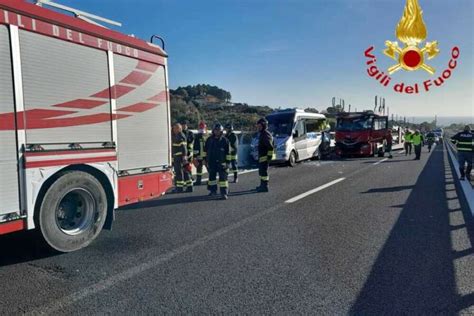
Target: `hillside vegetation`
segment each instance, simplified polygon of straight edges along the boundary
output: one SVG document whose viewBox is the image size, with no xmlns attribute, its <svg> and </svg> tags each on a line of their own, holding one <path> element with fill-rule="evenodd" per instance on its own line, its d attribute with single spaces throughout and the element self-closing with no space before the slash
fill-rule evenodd
<svg viewBox="0 0 474 316">
<path fill-rule="evenodd" d="M 177 122 L 183 119 L 188 120 L 191 128 L 196 129 L 201 120 L 205 121 L 209 127 L 218 122 L 222 124 L 232 123 L 236 129 L 243 130 L 253 130 L 255 127 L 255 123 L 258 119 L 267 115 L 274 110 L 268 106 L 252 106 L 245 103 L 231 103 L 231 93 L 218 87 L 204 84 L 199 84 L 194 86 L 179 87 L 174 90 L 170 90 L 171 104 L 171 114 L 172 122 Z"/>
</svg>

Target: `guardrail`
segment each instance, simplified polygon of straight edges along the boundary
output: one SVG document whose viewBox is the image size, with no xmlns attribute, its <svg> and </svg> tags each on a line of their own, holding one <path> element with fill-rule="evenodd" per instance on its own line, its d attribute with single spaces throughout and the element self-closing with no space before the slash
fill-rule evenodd
<svg viewBox="0 0 474 316">
<path fill-rule="evenodd" d="M 466 180 L 467 181 L 460 181 L 460 186 L 463 192 L 471 212 L 474 216 L 474 189 L 472 183 Z M 453 144 L 451 143 L 450 139 L 446 139 L 444 142 L 446 146 L 447 151 L 455 170 L 454 171 L 457 175 L 458 180 L 460 177 L 459 164 L 457 160 L 457 150 Z"/>
<path fill-rule="evenodd" d="M 457 164 L 457 155 L 458 151 L 455 145 L 449 140 L 451 139 L 446 139 L 444 142 L 447 144 L 448 150 L 452 150 L 451 151 L 454 156 L 453 158 Z M 471 179 L 470 183 L 472 184 L 470 185 L 474 187 L 474 179 Z M 459 170 L 459 165 L 457 165 L 457 166 Z"/>
</svg>

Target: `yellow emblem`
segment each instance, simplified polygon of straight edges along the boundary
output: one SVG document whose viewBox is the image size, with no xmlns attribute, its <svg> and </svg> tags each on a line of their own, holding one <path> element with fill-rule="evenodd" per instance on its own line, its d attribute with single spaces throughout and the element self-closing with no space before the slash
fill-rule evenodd
<svg viewBox="0 0 474 316">
<path fill-rule="evenodd" d="M 399 47 L 397 42 L 385 41 L 386 48 L 383 53 L 389 57 L 398 61 L 398 64 L 392 66 L 388 69 L 389 75 L 401 69 L 412 71 L 419 69 L 423 69 L 432 75 L 435 73 L 435 69 L 425 63 L 425 54 L 428 60 L 439 54 L 438 41 L 426 42 L 424 47 L 420 49 L 418 45 L 426 39 L 427 35 L 426 27 L 422 16 L 423 12 L 417 0 L 407 0 L 405 6 L 403 15 L 396 28 L 396 37 L 406 45 L 403 48 Z"/>
</svg>

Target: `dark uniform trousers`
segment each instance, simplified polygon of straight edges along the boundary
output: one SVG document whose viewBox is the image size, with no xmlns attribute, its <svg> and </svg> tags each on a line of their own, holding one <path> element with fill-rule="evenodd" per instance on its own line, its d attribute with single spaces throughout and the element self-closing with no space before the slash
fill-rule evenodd
<svg viewBox="0 0 474 316">
<path fill-rule="evenodd" d="M 258 167 L 259 177 L 260 175 L 261 184 L 259 184 L 263 187 L 268 187 L 269 179 L 268 171 L 269 163 L 268 161 L 263 161 L 265 162 L 259 162 Z"/>
<path fill-rule="evenodd" d="M 173 166 L 175 174 L 175 179 L 176 187 L 178 191 L 179 192 L 183 191 L 185 184 L 184 176 L 185 172 L 184 171 L 183 162 L 181 158 L 174 158 L 173 162 Z"/>
<path fill-rule="evenodd" d="M 214 192 L 212 193 L 217 193 L 217 189 L 219 185 L 220 188 L 220 193 L 223 194 L 228 194 L 228 173 L 227 164 L 211 164 L 208 171 L 209 173 L 208 187 L 209 191 Z M 219 181 L 217 181 L 217 173 L 219 176 Z"/>
<path fill-rule="evenodd" d="M 197 134 L 194 140 L 194 147 L 193 145 L 194 152 L 194 156 L 196 159 L 196 177 L 197 175 L 196 182 L 197 184 L 201 184 L 202 176 L 203 176 L 204 156 L 204 145 L 207 138 L 205 135 L 201 134 Z"/>
<path fill-rule="evenodd" d="M 190 130 L 186 130 L 182 132 L 185 134 L 186 139 L 187 153 L 187 157 L 188 163 L 192 163 L 193 154 L 194 140 L 194 135 Z M 184 172 L 184 185 L 185 189 L 193 187 L 193 183 L 192 172 L 185 169 Z"/>
<path fill-rule="evenodd" d="M 235 177 L 237 176 L 238 171 L 237 154 L 236 152 L 231 151 L 230 154 L 230 164 L 231 170 L 229 171 L 233 172 Z"/>
</svg>

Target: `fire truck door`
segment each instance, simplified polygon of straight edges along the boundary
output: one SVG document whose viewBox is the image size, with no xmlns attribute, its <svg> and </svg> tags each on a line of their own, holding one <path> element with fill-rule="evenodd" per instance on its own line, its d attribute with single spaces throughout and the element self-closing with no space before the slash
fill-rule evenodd
<svg viewBox="0 0 474 316">
<path fill-rule="evenodd" d="M 385 136 L 387 128 L 387 123 L 388 123 L 386 118 L 374 118 L 372 135 L 372 139 L 377 142 L 382 142 Z"/>
<path fill-rule="evenodd" d="M 19 212 L 19 195 L 18 172 L 17 146 L 16 141 L 14 102 L 14 90 L 11 60 L 11 54 L 9 34 L 8 28 L 4 25 L 0 25 L 0 121 L 0 222 L 3 214 Z"/>
</svg>

